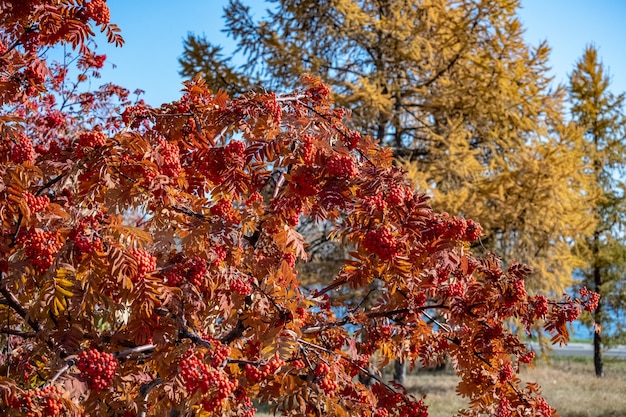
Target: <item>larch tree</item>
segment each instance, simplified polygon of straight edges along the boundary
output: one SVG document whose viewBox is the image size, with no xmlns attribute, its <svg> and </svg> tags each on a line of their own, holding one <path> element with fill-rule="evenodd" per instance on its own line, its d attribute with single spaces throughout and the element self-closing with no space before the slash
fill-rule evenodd
<svg viewBox="0 0 626 417">
<path fill-rule="evenodd" d="M 234 56 L 200 36 L 190 35 L 184 45 L 181 74 L 188 77 L 202 72 L 211 88 L 231 91 L 291 88 L 303 72 L 318 74 L 332 89 L 336 102 L 351 109 L 351 124 L 393 149 L 399 165 L 406 169 L 417 188 L 433 196 L 433 206 L 442 211 L 478 220 L 485 230 L 477 249 L 495 250 L 506 262 L 523 261 L 533 268 L 528 288 L 561 293 L 571 284 L 572 271 L 584 261 L 571 249 L 575 236 L 591 234 L 594 219 L 587 215 L 589 178 L 582 155 L 580 129 L 564 120 L 564 87 L 552 88 L 547 72 L 549 49 L 545 42 L 534 48 L 524 42 L 522 26 L 516 15 L 517 0 L 435 0 L 422 2 L 402 0 L 270 0 L 267 16 L 255 19 L 243 1 L 231 0 L 225 9 L 226 31 L 239 45 Z"/>
<path fill-rule="evenodd" d="M 626 247 L 624 237 L 626 222 L 625 182 L 626 166 L 626 116 L 624 112 L 624 94 L 615 95 L 609 90 L 610 78 L 598 56 L 598 52 L 595 47 L 589 45 L 570 76 L 570 92 L 573 120 L 584 130 L 585 152 L 594 182 L 592 190 L 594 198 L 591 214 L 596 218 L 596 226 L 591 236 L 580 242 L 580 249 L 587 261 L 586 267 L 581 269 L 583 283 L 601 294 L 603 299 L 587 324 L 594 324 L 599 328 L 594 333 L 594 362 L 596 375 L 603 376 L 602 345 L 624 340 L 625 332 L 623 319 L 626 306 L 624 287 L 626 274 Z"/>
<path fill-rule="evenodd" d="M 225 10 L 226 30 L 237 42 L 245 64 L 234 66 L 218 47 L 199 36 L 189 35 L 181 61 L 183 75 L 190 76 L 202 72 L 211 88 L 232 91 L 291 88 L 304 71 L 317 74 L 330 85 L 337 102 L 351 109 L 351 124 L 394 148 L 420 189 L 430 192 L 438 209 L 479 219 L 486 232 L 482 243 L 510 260 L 532 261 L 538 280 L 533 286 L 560 292 L 570 283 L 572 267 L 580 264 L 571 250 L 570 240 L 575 234 L 590 232 L 592 225 L 585 214 L 587 179 L 579 150 L 580 132 L 563 120 L 564 89 L 549 90 L 551 80 L 546 74 L 549 49 L 544 43 L 533 49 L 522 40 L 522 27 L 515 14 L 516 1 L 460 1 L 440 0 L 428 2 L 354 0 L 312 1 L 274 0 L 267 3 L 275 6 L 266 17 L 256 22 L 242 1 L 232 0 Z"/>
</svg>

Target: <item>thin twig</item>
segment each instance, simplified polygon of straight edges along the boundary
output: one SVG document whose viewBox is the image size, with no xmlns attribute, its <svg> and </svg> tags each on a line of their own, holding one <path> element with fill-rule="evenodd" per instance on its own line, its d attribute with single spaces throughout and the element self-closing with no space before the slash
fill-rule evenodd
<svg viewBox="0 0 626 417">
<path fill-rule="evenodd" d="M 18 330 L 7 328 L 2 328 L 4 329 L 0 329 L 0 333 L 5 334 L 7 334 L 17 336 L 23 338 L 31 338 L 36 337 L 36 333 L 34 332 L 29 332 Z"/>
<path fill-rule="evenodd" d="M 145 351 L 152 350 L 157 346 L 153 344 L 146 344 L 148 345 L 143 345 L 121 351 L 115 352 L 113 354 L 114 357 L 118 359 L 124 358 L 132 354 L 136 353 L 140 353 Z"/>
</svg>

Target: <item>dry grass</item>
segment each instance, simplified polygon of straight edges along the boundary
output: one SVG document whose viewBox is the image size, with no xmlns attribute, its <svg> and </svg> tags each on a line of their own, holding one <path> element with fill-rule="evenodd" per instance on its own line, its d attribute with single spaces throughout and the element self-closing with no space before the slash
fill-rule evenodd
<svg viewBox="0 0 626 417">
<path fill-rule="evenodd" d="M 583 358 L 562 358 L 552 358 L 549 362 L 539 361 L 534 369 L 525 370 L 522 375 L 523 380 L 537 382 L 542 386 L 544 395 L 550 404 L 557 409 L 562 417 L 626 417 L 626 361 L 612 360 L 605 361 L 605 378 L 595 378 L 591 359 Z M 454 394 L 458 378 L 450 371 L 419 371 L 407 376 L 407 388 L 416 396 L 426 395 L 425 401 L 429 406 L 429 417 L 452 417 L 459 409 L 467 406 L 467 402 Z M 269 414 L 257 413 L 257 417 L 267 417 Z"/>
<path fill-rule="evenodd" d="M 534 369 L 525 370 L 522 375 L 523 380 L 537 382 L 542 386 L 544 396 L 552 406 L 556 408 L 562 417 L 626 417 L 626 361 L 605 361 L 605 378 L 596 378 L 591 360 L 583 358 L 552 358 L 549 362 L 539 361 Z M 454 394 L 458 378 L 452 372 L 418 372 L 407 379 L 407 387 L 417 395 L 427 394 L 425 402 L 429 405 L 430 417 L 450 417 L 459 409 L 467 406 L 466 402 Z"/>
</svg>

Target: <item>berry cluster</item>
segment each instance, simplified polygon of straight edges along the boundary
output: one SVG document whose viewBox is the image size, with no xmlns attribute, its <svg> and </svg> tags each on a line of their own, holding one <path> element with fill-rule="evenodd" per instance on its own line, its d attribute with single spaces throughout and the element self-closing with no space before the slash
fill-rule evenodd
<svg viewBox="0 0 626 417">
<path fill-rule="evenodd" d="M 368 196 L 363 199 L 363 206 L 365 210 L 371 213 L 377 211 L 383 211 L 386 209 L 387 205 L 385 201 L 382 193 L 379 193 L 373 196 Z"/>
<path fill-rule="evenodd" d="M 515 373 L 512 366 L 510 362 L 507 362 L 499 371 L 498 378 L 501 383 L 504 383 L 512 379 Z"/>
<path fill-rule="evenodd" d="M 205 363 L 196 355 L 190 351 L 180 363 L 181 373 L 186 391 L 191 394 L 199 391 L 203 394 L 211 394 L 202 399 L 202 405 L 206 412 L 214 412 L 218 410 L 223 406 L 225 399 L 229 397 L 237 387 L 237 380 L 231 380 L 223 372 L 213 369 Z"/>
<path fill-rule="evenodd" d="M 190 163 L 194 168 L 192 169 L 197 170 L 213 184 L 218 185 L 222 183 L 224 179 L 224 173 L 226 169 L 226 162 L 224 148 L 218 147 L 214 147 L 205 152 L 198 152 L 194 154 L 194 158 Z"/>
<path fill-rule="evenodd" d="M 84 14 L 86 18 L 93 20 L 96 24 L 100 26 L 108 24 L 110 20 L 110 11 L 107 5 L 105 0 L 92 0 L 85 4 Z"/>
<path fill-rule="evenodd" d="M 186 260 L 182 263 L 175 265 L 165 276 L 168 284 L 172 286 L 177 286 L 185 280 L 189 281 L 197 287 L 202 288 L 205 282 L 206 275 L 208 271 L 206 262 L 200 257 L 195 256 Z"/>
<path fill-rule="evenodd" d="M 305 164 L 309 165 L 313 162 L 315 155 L 314 137 L 309 134 L 305 134 L 302 138 L 302 147 L 301 145 L 302 158 Z"/>
<path fill-rule="evenodd" d="M 222 367 L 225 363 L 230 353 L 230 347 L 221 343 L 217 339 L 209 338 L 211 343 L 214 347 L 212 353 L 211 366 L 215 368 Z"/>
<path fill-rule="evenodd" d="M 256 408 L 253 408 L 253 404 L 250 398 L 242 388 L 238 388 L 235 392 L 235 402 L 241 410 L 238 416 L 243 417 L 254 417 L 256 413 Z"/>
<path fill-rule="evenodd" d="M 356 149 L 358 145 L 361 140 L 361 136 L 360 132 L 356 131 L 352 131 L 345 139 L 346 146 L 351 150 L 352 150 Z"/>
<path fill-rule="evenodd" d="M 24 135 L 20 135 L 20 139 L 19 142 L 14 144 L 11 149 L 10 158 L 14 163 L 19 164 L 26 162 L 32 162 L 35 158 L 36 154 L 31 140 Z"/>
<path fill-rule="evenodd" d="M 231 281 L 230 286 L 230 290 L 239 294 L 243 296 L 247 296 L 251 294 L 252 292 L 252 287 L 249 281 L 245 281 L 241 279 L 237 278 Z"/>
<path fill-rule="evenodd" d="M 335 155 L 328 160 L 328 171 L 331 176 L 342 178 L 355 178 L 358 174 L 358 170 L 353 159 L 349 156 Z"/>
<path fill-rule="evenodd" d="M 477 240 L 480 238 L 482 231 L 482 227 L 476 222 L 470 219 L 468 220 L 451 216 L 445 212 L 431 219 L 431 224 L 425 235 L 434 238 L 461 240 L 472 242 Z"/>
<path fill-rule="evenodd" d="M 134 281 L 138 281 L 146 275 L 156 270 L 156 257 L 152 256 L 146 251 L 139 249 L 133 249 L 131 252 L 131 256 L 134 258 L 137 265 L 137 269 L 136 273 L 133 278 Z"/>
<path fill-rule="evenodd" d="M 449 284 L 447 288 L 447 296 L 450 297 L 458 297 L 462 298 L 463 297 L 465 293 L 466 287 L 465 283 L 461 281 L 454 281 Z"/>
<path fill-rule="evenodd" d="M 96 252 L 103 252 L 103 241 L 97 234 L 95 231 L 98 221 L 95 217 L 87 217 L 80 220 L 78 224 L 73 228 L 69 235 L 69 239 L 73 240 L 77 251 L 77 255 L 90 254 Z"/>
<path fill-rule="evenodd" d="M 181 170 L 181 166 L 179 154 L 179 150 L 177 146 L 168 142 L 164 140 L 160 139 L 159 142 L 161 161 L 161 170 L 162 174 L 167 176 L 171 178 L 175 178 L 179 175 Z"/>
<path fill-rule="evenodd" d="M 66 408 L 61 400 L 62 392 L 55 386 L 49 385 L 41 389 L 35 389 L 27 391 L 22 395 L 21 404 L 17 403 L 11 405 L 15 408 L 21 408 L 26 410 L 25 416 L 29 417 L 48 416 L 59 416 Z"/>
<path fill-rule="evenodd" d="M 226 198 L 222 198 L 214 205 L 210 209 L 210 213 L 213 215 L 221 218 L 228 222 L 234 223 L 238 222 L 237 214 L 232 205 L 232 201 Z"/>
<path fill-rule="evenodd" d="M 259 366 L 255 366 L 250 364 L 246 364 L 245 369 L 245 376 L 253 385 L 265 379 L 270 375 L 272 375 L 280 368 L 286 363 L 275 355 L 269 362 L 263 365 Z"/>
<path fill-rule="evenodd" d="M 124 123 L 132 128 L 139 128 L 145 120 L 147 120 L 149 116 L 149 111 L 146 105 L 141 100 L 138 105 L 132 106 L 127 107 L 122 114 L 122 120 Z"/>
<path fill-rule="evenodd" d="M 536 295 L 533 300 L 531 304 L 533 308 L 534 312 L 534 317 L 537 319 L 544 319 L 548 312 L 548 307 L 549 305 L 547 297 L 543 295 Z"/>
<path fill-rule="evenodd" d="M 247 208 L 248 207 L 252 207 L 257 203 L 259 203 L 263 201 L 263 196 L 259 193 L 257 192 L 253 192 L 248 198 L 245 203 Z"/>
<path fill-rule="evenodd" d="M 412 193 L 410 189 L 406 187 L 399 185 L 391 185 L 388 190 L 387 195 L 387 200 L 390 204 L 395 206 L 403 204 L 406 200 L 412 198 Z"/>
<path fill-rule="evenodd" d="M 107 139 L 103 132 L 96 130 L 95 131 L 85 132 L 79 135 L 79 149 L 86 148 L 93 148 L 100 147 L 105 145 Z"/>
<path fill-rule="evenodd" d="M 375 342 L 382 341 L 389 341 L 393 334 L 393 328 L 388 325 L 382 325 L 378 326 L 369 327 L 368 331 L 370 339 Z"/>
<path fill-rule="evenodd" d="M 328 397 L 334 397 L 336 394 L 336 390 L 338 389 L 338 385 L 336 381 L 333 379 L 328 377 L 324 377 L 318 381 L 318 385 L 324 392 Z"/>
<path fill-rule="evenodd" d="M 511 417 L 512 415 L 511 406 L 509 401 L 507 397 L 502 397 L 498 405 L 496 417 Z"/>
<path fill-rule="evenodd" d="M 272 116 L 273 122 L 277 125 L 281 123 L 282 115 L 282 107 L 278 101 L 275 93 L 267 93 L 259 96 L 258 100 L 261 104 L 264 110 L 268 112 Z"/>
<path fill-rule="evenodd" d="M 535 352 L 531 350 L 532 351 L 529 351 L 523 355 L 519 357 L 519 361 L 527 364 L 532 363 L 535 357 Z"/>
<path fill-rule="evenodd" d="M 211 372 L 209 365 L 205 363 L 196 355 L 193 352 L 189 351 L 180 364 L 181 371 L 180 374 L 183 379 L 186 391 L 191 394 L 200 389 L 203 393 L 207 392 L 211 385 L 211 381 L 209 379 Z"/>
<path fill-rule="evenodd" d="M 38 272 L 43 273 L 51 266 L 54 261 L 56 253 L 59 251 L 62 245 L 56 232 L 47 232 L 36 229 L 31 229 L 18 238 L 18 242 L 24 244 L 24 251 L 26 256 L 37 270 Z"/>
<path fill-rule="evenodd" d="M 537 398 L 536 401 L 535 405 L 535 409 L 537 413 L 536 416 L 541 417 L 550 417 L 554 415 L 553 410 L 547 403 L 545 399 L 543 398 Z"/>
<path fill-rule="evenodd" d="M 589 311 L 593 311 L 597 309 L 600 296 L 599 294 L 588 290 L 586 287 L 581 287 L 580 292 L 582 299 L 583 306 L 584 310 Z"/>
<path fill-rule="evenodd" d="M 227 252 L 225 247 L 217 245 L 216 245 L 212 247 L 212 251 L 214 255 L 214 260 L 213 258 L 212 264 L 213 266 L 217 266 L 226 259 L 227 255 Z"/>
<path fill-rule="evenodd" d="M 224 155 L 227 160 L 235 162 L 242 160 L 239 162 L 243 162 L 244 154 L 245 156 L 246 145 L 244 142 L 236 140 L 232 140 L 225 146 L 224 151 Z M 236 166 L 241 166 L 241 164 L 237 162 Z"/>
<path fill-rule="evenodd" d="M 319 192 L 319 181 L 316 177 L 313 170 L 305 168 L 291 175 L 291 180 L 289 185 L 292 191 L 297 195 L 303 198 L 309 197 L 315 195 Z"/>
<path fill-rule="evenodd" d="M 53 110 L 46 114 L 44 118 L 44 122 L 45 126 L 51 129 L 58 128 L 62 126 L 65 120 L 63 113 L 57 110 Z"/>
<path fill-rule="evenodd" d="M 309 76 L 302 77 L 303 82 L 312 85 L 305 90 L 305 94 L 309 97 L 314 101 L 324 100 L 328 98 L 331 92 L 329 87 L 325 84 L 319 80 Z"/>
<path fill-rule="evenodd" d="M 398 254 L 398 243 L 396 238 L 388 227 L 383 226 L 378 229 L 369 231 L 365 235 L 362 242 L 364 248 L 368 251 L 378 256 L 382 260 L 391 260 Z"/>
<path fill-rule="evenodd" d="M 271 201 L 273 211 L 279 218 L 283 219 L 291 226 L 296 226 L 299 222 L 300 213 L 301 213 L 303 209 L 302 200 L 296 197 L 281 197 Z"/>
<path fill-rule="evenodd" d="M 387 410 L 387 413 L 382 412 L 381 416 L 389 415 L 392 409 L 396 411 L 395 415 L 406 417 L 428 417 L 427 407 L 422 400 L 416 401 L 398 392 L 392 392 L 388 390 L 380 383 L 375 383 L 372 387 L 372 392 L 377 399 L 377 407 L 379 410 L 383 409 Z"/>
<path fill-rule="evenodd" d="M 76 364 L 84 379 L 88 384 L 90 389 L 97 391 L 106 389 L 110 387 L 117 367 L 118 361 L 112 354 L 101 352 L 96 349 L 89 349 L 91 350 L 81 352 L 78 357 Z"/>
<path fill-rule="evenodd" d="M 287 263 L 291 268 L 295 268 L 297 259 L 297 256 L 293 253 L 287 252 L 282 254 L 282 257 Z"/>
<path fill-rule="evenodd" d="M 48 196 L 44 195 L 36 197 L 29 192 L 24 192 L 24 198 L 29 209 L 31 213 L 36 213 L 44 210 L 49 206 L 50 200 Z"/>
<path fill-rule="evenodd" d="M 329 376 L 330 368 L 328 364 L 321 362 L 317 366 L 314 373 L 317 383 L 320 388 L 326 395 L 330 397 L 334 397 L 338 388 L 337 382 Z"/>
</svg>

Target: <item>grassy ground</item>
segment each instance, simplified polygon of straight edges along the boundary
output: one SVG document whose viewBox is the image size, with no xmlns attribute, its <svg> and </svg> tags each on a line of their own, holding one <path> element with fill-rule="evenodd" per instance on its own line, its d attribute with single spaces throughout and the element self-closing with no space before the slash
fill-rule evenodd
<svg viewBox="0 0 626 417">
<path fill-rule="evenodd" d="M 591 358 L 579 358 L 553 357 L 549 362 L 539 361 L 534 369 L 525 370 L 522 375 L 522 379 L 539 383 L 543 389 L 543 393 L 549 404 L 556 408 L 562 417 L 626 417 L 626 361 L 612 360 L 605 360 L 605 378 L 595 378 Z M 465 407 L 468 404 L 454 394 L 458 378 L 452 372 L 444 371 L 434 372 L 422 371 L 410 374 L 407 378 L 407 388 L 417 396 L 427 395 L 425 402 L 429 405 L 430 417 L 452 417 L 458 409 Z M 268 416 L 267 414 L 257 413 L 258 417 Z"/>
<path fill-rule="evenodd" d="M 542 386 L 544 396 L 552 406 L 556 408 L 562 417 L 626 417 L 626 361 L 605 361 L 605 378 L 595 378 L 591 359 L 581 358 L 551 358 L 549 363 L 543 362 L 537 363 L 535 368 L 524 371 L 522 375 L 523 380 L 537 382 Z M 407 386 L 413 392 L 427 395 L 425 402 L 429 405 L 430 417 L 449 417 L 467 404 L 461 399 L 455 396 L 455 388 L 458 381 L 457 376 L 447 372 L 442 373 L 423 372 L 410 376 Z"/>
</svg>

